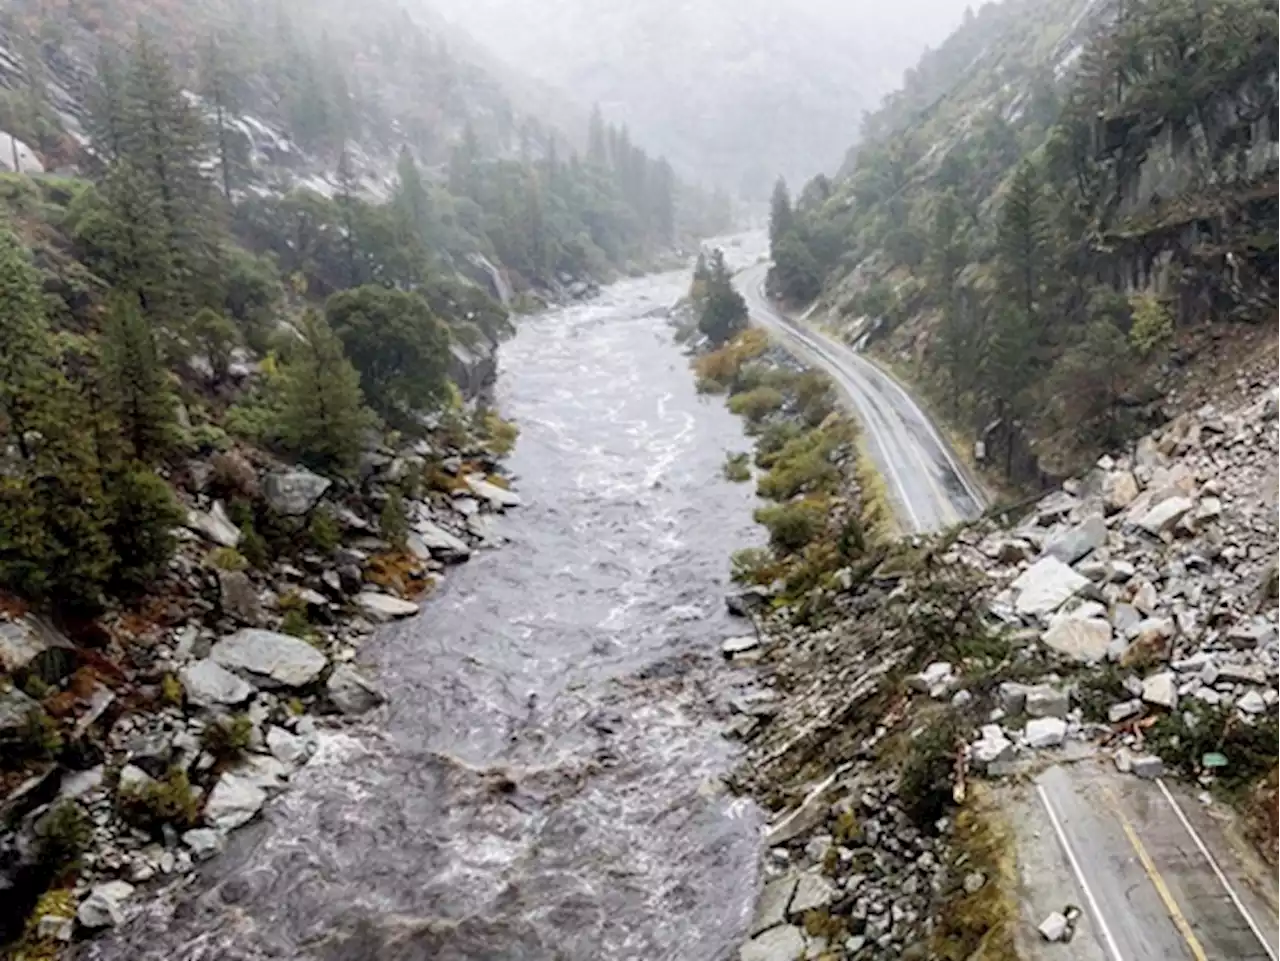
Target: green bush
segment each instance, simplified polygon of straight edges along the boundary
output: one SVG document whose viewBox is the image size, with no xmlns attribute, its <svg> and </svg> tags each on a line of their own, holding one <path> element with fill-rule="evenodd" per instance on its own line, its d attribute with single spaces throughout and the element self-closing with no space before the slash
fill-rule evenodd
<svg viewBox="0 0 1280 961">
<path fill-rule="evenodd" d="M 744 548 L 733 553 L 731 557 L 731 578 L 735 583 L 746 584 L 763 584 L 771 582 L 778 566 L 770 551 L 763 548 Z"/>
<path fill-rule="evenodd" d="M 341 531 L 335 519 L 327 510 L 320 509 L 313 512 L 308 523 L 307 531 L 308 539 L 314 549 L 323 554 L 327 555 L 340 546 L 342 541 Z"/>
<path fill-rule="evenodd" d="M 117 805 L 123 817 L 131 823 L 144 830 L 157 832 L 166 824 L 176 828 L 193 827 L 199 818 L 199 802 L 185 771 L 176 767 L 170 769 L 164 779 L 151 781 L 137 788 L 120 790 L 117 799 Z"/>
<path fill-rule="evenodd" d="M 55 873 L 75 865 L 92 840 L 93 826 L 89 819 L 74 801 L 64 800 L 58 802 L 36 822 L 34 830 L 39 843 L 39 858 L 42 864 Z"/>
<path fill-rule="evenodd" d="M 949 712 L 934 719 L 909 743 L 900 778 L 898 794 L 907 814 L 918 827 L 927 828 L 943 816 L 953 802 L 953 783 L 956 755 L 963 741 L 963 729 L 958 717 L 953 713 Z"/>
<path fill-rule="evenodd" d="M 824 505 L 809 500 L 760 508 L 755 513 L 755 520 L 768 529 L 771 543 L 776 549 L 787 552 L 796 552 L 814 540 L 825 529 L 826 509 Z"/>
<path fill-rule="evenodd" d="M 839 439 L 827 431 L 814 429 L 793 438 L 771 458 L 769 472 L 758 481 L 758 491 L 760 495 L 774 500 L 785 501 L 800 493 L 828 490 L 839 481 L 840 472 L 829 458 Z"/>
<path fill-rule="evenodd" d="M 1185 709 L 1181 708 L 1161 717 L 1148 734 L 1148 741 L 1154 752 L 1168 763 L 1191 778 L 1200 775 L 1204 754 L 1221 753 L 1227 758 L 1227 766 L 1213 770 L 1220 784 L 1229 789 L 1243 787 L 1266 775 L 1275 767 L 1280 727 L 1276 714 L 1270 713 L 1250 723 L 1242 720 L 1234 709 L 1194 702 Z"/>
<path fill-rule="evenodd" d="M 243 714 L 235 714 L 229 716 L 216 718 L 203 729 L 201 740 L 203 748 L 218 761 L 224 763 L 238 759 L 250 746 L 253 734 L 253 724 L 248 716 Z"/>
<path fill-rule="evenodd" d="M 120 590 L 130 593 L 142 591 L 164 571 L 175 545 L 171 530 L 183 523 L 184 515 L 167 484 L 148 469 L 139 466 L 122 472 L 109 481 L 107 492 L 112 512 L 112 521 L 108 531 L 117 559 L 112 579 Z"/>
<path fill-rule="evenodd" d="M 403 499 L 399 491 L 393 489 L 389 494 L 381 512 L 380 521 L 380 531 L 384 539 L 395 549 L 401 551 L 406 549 L 409 530 L 408 520 Z"/>
<path fill-rule="evenodd" d="M 752 423 L 757 423 L 781 408 L 785 401 L 783 394 L 773 387 L 760 386 L 746 392 L 737 394 L 729 399 L 729 408 L 734 414 L 745 418 Z"/>
<path fill-rule="evenodd" d="M 751 480 L 750 455 L 746 453 L 740 452 L 728 454 L 722 469 L 724 475 L 727 480 L 737 483 L 745 482 Z"/>
<path fill-rule="evenodd" d="M 249 566 L 249 562 L 240 551 L 232 547 L 219 547 L 210 552 L 208 559 L 209 564 L 214 568 L 226 572 L 235 572 L 247 570 Z"/>
</svg>

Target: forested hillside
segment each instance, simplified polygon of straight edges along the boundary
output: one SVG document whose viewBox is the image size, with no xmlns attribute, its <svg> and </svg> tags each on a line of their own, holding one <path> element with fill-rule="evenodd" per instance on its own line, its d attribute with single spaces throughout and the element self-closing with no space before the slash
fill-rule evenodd
<svg viewBox="0 0 1280 961">
<path fill-rule="evenodd" d="M 1141 0 L 1137 2 L 1010 0 L 985 6 L 905 78 L 905 86 L 865 121 L 862 140 L 836 179 L 816 178 L 793 200 L 782 183 L 774 193 L 774 293 L 795 303 L 821 298 L 850 339 L 862 339 L 924 388 L 942 416 L 980 442 L 978 450 L 1011 479 L 1034 480 L 1042 468 L 1057 473 L 1119 441 L 1159 415 L 1158 396 L 1180 369 L 1195 368 L 1193 346 L 1206 328 L 1229 339 L 1274 325 L 1276 302 L 1277 17 L 1274 4 L 1255 0 Z"/>
<path fill-rule="evenodd" d="M 271 217 L 302 196 L 315 206 L 342 193 L 363 201 L 389 199 L 411 177 L 423 185 L 415 228 L 431 253 L 452 262 L 480 253 L 515 271 L 517 285 L 547 286 L 561 276 L 588 280 L 640 260 L 692 233 L 723 226 L 710 198 L 680 187 L 665 161 L 654 159 L 617 130 L 610 143 L 618 149 L 589 163 L 580 159 L 575 145 L 586 141 L 586 128 L 566 133 L 515 106 L 506 86 L 482 69 L 454 56 L 443 37 L 414 21 L 394 3 L 372 3 L 354 11 L 340 4 L 218 2 L 149 4 L 136 9 L 120 1 L 66 4 L 51 0 L 26 0 L 7 11 L 5 56 L 0 59 L 0 126 L 37 150 L 48 168 L 78 163 L 78 150 L 90 131 L 93 93 L 139 29 L 170 62 L 174 77 L 210 128 L 207 148 L 220 192 L 237 201 L 254 201 L 244 216 Z"/>
</svg>

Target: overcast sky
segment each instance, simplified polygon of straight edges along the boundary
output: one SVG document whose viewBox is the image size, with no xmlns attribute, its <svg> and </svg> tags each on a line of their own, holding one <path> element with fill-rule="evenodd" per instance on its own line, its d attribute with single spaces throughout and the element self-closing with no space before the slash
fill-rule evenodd
<svg viewBox="0 0 1280 961">
<path fill-rule="evenodd" d="M 845 149 L 856 139 L 861 114 L 899 84 L 903 70 L 914 64 L 927 44 L 936 46 L 960 21 L 967 4 L 959 0 L 532 0 L 417 0 L 429 4 L 517 70 L 555 85 L 586 106 L 599 101 L 610 120 L 627 123 L 640 143 L 671 158 L 681 170 L 748 194 L 760 194 L 780 173 L 797 180 L 837 166 Z"/>
</svg>

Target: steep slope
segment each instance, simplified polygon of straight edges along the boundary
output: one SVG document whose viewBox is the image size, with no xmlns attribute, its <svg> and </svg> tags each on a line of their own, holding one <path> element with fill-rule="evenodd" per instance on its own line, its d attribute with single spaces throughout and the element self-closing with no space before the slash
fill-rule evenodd
<svg viewBox="0 0 1280 961">
<path fill-rule="evenodd" d="M 1016 484 L 1063 472 L 1165 415 L 1168 398 L 1201 372 L 1235 354 L 1257 354 L 1276 304 L 1275 240 L 1277 141 L 1276 18 L 1273 4 L 1237 0 L 1206 6 L 1176 0 L 1138 2 L 1008 0 L 984 8 L 908 75 L 906 86 L 865 122 L 862 141 L 834 180 L 808 183 L 792 210 L 785 194 L 774 199 L 783 227 L 775 243 L 774 291 L 791 300 L 806 301 L 818 291 L 848 338 L 867 343 L 921 385 L 940 414 L 978 443 L 975 451 Z"/>
<path fill-rule="evenodd" d="M 763 198 L 778 171 L 797 178 L 835 167 L 860 116 L 888 90 L 925 44 L 940 39 L 965 8 L 960 0 L 920 0 L 892 5 L 742 2 L 691 3 L 681 0 L 624 4 L 599 4 L 586 0 L 538 5 L 511 0 L 440 0 L 440 9 L 516 66 L 601 104 L 609 114 L 627 122 L 641 141 L 659 146 L 681 170 L 700 172 L 750 197 Z"/>
</svg>

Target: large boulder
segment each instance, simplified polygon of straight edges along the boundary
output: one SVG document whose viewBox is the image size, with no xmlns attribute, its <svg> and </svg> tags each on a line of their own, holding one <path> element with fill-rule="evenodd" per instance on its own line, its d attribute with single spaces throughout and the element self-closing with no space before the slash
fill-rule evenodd
<svg viewBox="0 0 1280 961">
<path fill-rule="evenodd" d="M 199 707 L 234 706 L 245 703 L 256 691 L 253 686 L 212 659 L 201 659 L 186 666 L 178 673 L 189 703 Z"/>
<path fill-rule="evenodd" d="M 365 615 L 377 622 L 385 622 L 414 615 L 419 611 L 419 604 L 387 594 L 371 591 L 362 591 L 355 599 L 358 606 Z"/>
<path fill-rule="evenodd" d="M 1171 496 L 1155 505 L 1138 520 L 1138 526 L 1149 534 L 1158 535 L 1171 528 L 1195 507 L 1194 502 L 1187 496 Z"/>
<path fill-rule="evenodd" d="M 332 673 L 326 683 L 326 692 L 330 701 L 337 710 L 344 714 L 355 715 L 366 713 L 384 702 L 385 697 L 373 684 L 348 665 L 339 665 Z"/>
<path fill-rule="evenodd" d="M 266 791 L 255 779 L 230 772 L 222 775 L 212 789 L 204 810 L 204 818 L 213 827 L 223 831 L 228 831 L 247 823 L 254 818 L 266 802 Z"/>
<path fill-rule="evenodd" d="M 1127 470 L 1119 470 L 1106 475 L 1102 483 L 1102 493 L 1104 506 L 1109 513 L 1114 513 L 1124 510 L 1138 497 L 1140 491 L 1137 481 L 1133 473 Z"/>
<path fill-rule="evenodd" d="M 234 548 L 239 544 L 242 534 L 238 527 L 229 519 L 221 502 L 214 503 L 210 511 L 206 512 L 193 509 L 187 512 L 186 526 L 200 534 L 213 543 L 223 547 Z"/>
<path fill-rule="evenodd" d="M 1112 638 L 1112 628 L 1110 622 L 1103 618 L 1083 618 L 1061 617 L 1056 619 L 1042 637 L 1042 642 L 1051 649 L 1077 662 L 1088 664 L 1096 664 L 1106 659 Z"/>
<path fill-rule="evenodd" d="M 24 620 L 14 622 L 0 623 L 0 671 L 11 674 L 26 669 L 30 664 L 47 651 L 49 645 L 35 628 Z"/>
<path fill-rule="evenodd" d="M 741 947 L 739 953 L 739 961 L 797 961 L 805 956 L 806 940 L 799 927 L 791 925 L 781 925 L 767 930 L 753 938 Z"/>
<path fill-rule="evenodd" d="M 465 481 L 474 495 L 489 504 L 493 509 L 501 511 L 509 507 L 519 506 L 522 502 L 519 495 L 495 484 L 480 475 L 467 475 Z"/>
<path fill-rule="evenodd" d="M 84 928 L 97 929 L 116 926 L 124 921 L 123 904 L 134 892 L 134 886 L 122 880 L 113 880 L 95 886 L 78 908 L 77 919 Z"/>
<path fill-rule="evenodd" d="M 219 595 L 223 611 L 236 621 L 249 626 L 258 626 L 262 620 L 262 609 L 257 589 L 244 571 L 218 571 Z"/>
<path fill-rule="evenodd" d="M 1054 557 L 1066 564 L 1072 564 L 1106 543 L 1107 537 L 1107 529 L 1102 517 L 1093 514 L 1081 524 L 1051 538 L 1044 547 L 1043 553 L 1047 556 Z"/>
<path fill-rule="evenodd" d="M 304 641 L 288 635 L 260 629 L 245 628 L 216 643 L 209 654 L 212 660 L 224 668 L 245 675 L 261 686 L 297 688 L 313 683 L 328 665 L 325 656 Z"/>
<path fill-rule="evenodd" d="M 32 175 L 46 172 L 43 164 L 34 149 L 22 140 L 7 132 L 0 131 L 0 170 L 12 173 Z M 17 161 L 16 168 L 14 162 L 15 156 Z"/>
<path fill-rule="evenodd" d="M 271 509 L 284 516 L 299 516 L 307 514 L 322 498 L 331 485 L 331 481 L 305 469 L 295 468 L 267 474 L 263 487 L 263 495 Z"/>
<path fill-rule="evenodd" d="M 1016 595 L 1015 609 L 1020 615 L 1044 616 L 1054 612 L 1071 597 L 1090 583 L 1087 578 L 1077 573 L 1056 557 L 1046 555 L 1016 578 L 1010 586 Z"/>
<path fill-rule="evenodd" d="M 418 521 L 415 526 L 415 533 L 410 535 L 409 544 L 414 553 L 421 559 L 433 557 L 445 562 L 454 563 L 467 560 L 471 554 L 471 549 L 465 541 L 430 521 L 424 519 Z"/>
</svg>

